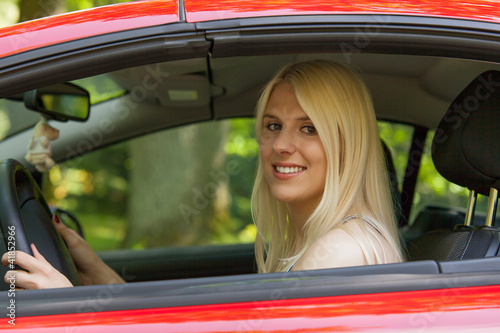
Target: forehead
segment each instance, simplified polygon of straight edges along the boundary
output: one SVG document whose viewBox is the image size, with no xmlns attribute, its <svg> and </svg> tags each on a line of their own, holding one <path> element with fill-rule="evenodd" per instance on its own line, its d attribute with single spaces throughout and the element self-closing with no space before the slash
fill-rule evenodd
<svg viewBox="0 0 500 333">
<path fill-rule="evenodd" d="M 276 86 L 271 93 L 266 107 L 264 113 L 263 117 L 271 117 L 301 119 L 309 119 L 309 118 L 297 100 L 296 95 L 294 89 L 291 84 L 285 83 L 281 83 Z"/>
</svg>

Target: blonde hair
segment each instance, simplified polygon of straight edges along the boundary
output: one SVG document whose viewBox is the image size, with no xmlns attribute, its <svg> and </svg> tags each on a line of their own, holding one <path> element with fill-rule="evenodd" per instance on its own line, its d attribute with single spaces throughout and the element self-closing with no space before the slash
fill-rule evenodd
<svg viewBox="0 0 500 333">
<path fill-rule="evenodd" d="M 304 225 L 303 234 L 304 239 L 302 247 L 293 257 L 295 244 L 295 231 L 287 205 L 275 199 L 264 176 L 260 159 L 252 196 L 252 215 L 258 231 L 255 247 L 257 264 L 260 272 L 272 272 L 283 271 L 290 267 L 294 258 L 301 256 L 311 244 L 333 228 L 341 226 L 341 222 L 351 213 L 368 216 L 376 228 L 385 238 L 398 259 L 402 259 L 387 171 L 370 94 L 365 84 L 356 72 L 346 66 L 332 61 L 322 60 L 313 61 L 291 64 L 282 69 L 265 87 L 256 107 L 256 135 L 259 140 L 262 133 L 262 119 L 270 96 L 276 86 L 283 83 L 289 84 L 293 87 L 299 104 L 314 124 L 326 153 L 327 163 L 327 171 L 323 197 L 315 210 Z M 363 228 L 365 235 L 350 234 L 357 240 L 366 256 L 366 233 L 369 228 Z M 387 261 L 385 253 L 377 253 L 377 247 L 372 246 L 376 260 L 370 263 L 383 263 Z"/>
</svg>

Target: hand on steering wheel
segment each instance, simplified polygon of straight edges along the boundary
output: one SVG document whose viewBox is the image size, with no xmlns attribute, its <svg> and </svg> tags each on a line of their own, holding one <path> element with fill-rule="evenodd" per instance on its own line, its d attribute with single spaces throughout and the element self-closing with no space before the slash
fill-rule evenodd
<svg viewBox="0 0 500 333">
<path fill-rule="evenodd" d="M 65 243 L 59 234 L 51 220 L 52 215 L 43 196 L 41 191 L 29 172 L 18 161 L 8 159 L 0 162 L 0 230 L 12 230 L 16 234 L 9 236 L 7 232 L 2 235 L 5 245 L 9 244 L 8 250 L 12 252 L 11 246 L 32 256 L 31 244 L 34 243 L 49 263 L 64 275 L 74 285 L 80 285 L 78 272 Z"/>
<path fill-rule="evenodd" d="M 15 251 L 15 263 L 25 270 L 8 271 L 6 274 L 4 279 L 7 284 L 15 284 L 16 290 L 35 289 L 73 287 L 72 283 L 62 274 L 53 267 L 38 251 L 35 245 L 31 243 L 31 247 L 34 257 L 21 251 Z M 3 266 L 7 266 L 9 263 L 8 253 L 5 253 L 2 257 L 1 261 Z"/>
<path fill-rule="evenodd" d="M 65 241 L 78 270 L 82 284 L 87 285 L 124 283 L 124 281 L 119 275 L 106 265 L 90 247 L 86 241 L 75 231 L 66 227 L 59 219 L 57 215 L 53 216 L 53 225 Z M 68 287 L 72 286 L 71 282 L 62 274 L 51 265 L 38 251 L 34 243 L 31 246 L 34 256 L 29 255 L 21 251 L 16 251 L 15 258 L 15 263 L 27 271 L 8 271 L 5 276 L 5 280 L 9 285 L 13 280 L 17 289 L 33 289 L 56 288 Z M 2 265 L 9 265 L 9 257 L 7 252 L 2 256 Z"/>
<path fill-rule="evenodd" d="M 67 227 L 62 223 L 60 221 L 58 216 L 54 214 L 53 221 L 54 225 L 59 234 L 62 236 L 74 261 L 77 268 L 82 285 L 92 285 L 107 284 L 126 283 L 117 273 L 104 263 L 100 257 L 96 254 L 85 240 L 74 230 Z"/>
</svg>

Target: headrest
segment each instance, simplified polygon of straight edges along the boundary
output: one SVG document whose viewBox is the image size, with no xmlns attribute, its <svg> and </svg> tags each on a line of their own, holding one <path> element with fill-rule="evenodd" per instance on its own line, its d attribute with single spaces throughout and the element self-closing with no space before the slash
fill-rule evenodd
<svg viewBox="0 0 500 333">
<path fill-rule="evenodd" d="M 458 96 L 451 105 L 440 122 L 435 134 L 432 147 L 432 158 L 438 172 L 449 181 L 484 195 L 489 195 L 490 188 L 500 189 L 500 72 L 491 70 L 483 73 L 474 79 Z"/>
</svg>

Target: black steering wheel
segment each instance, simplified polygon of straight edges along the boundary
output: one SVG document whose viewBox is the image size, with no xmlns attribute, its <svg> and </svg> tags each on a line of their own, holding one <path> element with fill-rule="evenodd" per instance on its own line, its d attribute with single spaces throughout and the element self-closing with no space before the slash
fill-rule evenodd
<svg viewBox="0 0 500 333">
<path fill-rule="evenodd" d="M 65 243 L 51 222 L 52 215 L 39 187 L 31 175 L 22 164 L 12 159 L 0 161 L 0 228 L 3 236 L 0 242 L 4 242 L 3 247 L 8 250 L 15 245 L 16 249 L 32 255 L 30 244 L 34 243 L 39 251 L 51 265 L 63 274 L 75 285 L 81 284 L 77 270 Z M 16 234 L 9 239 L 9 232 L 11 237 L 13 228 Z"/>
</svg>

